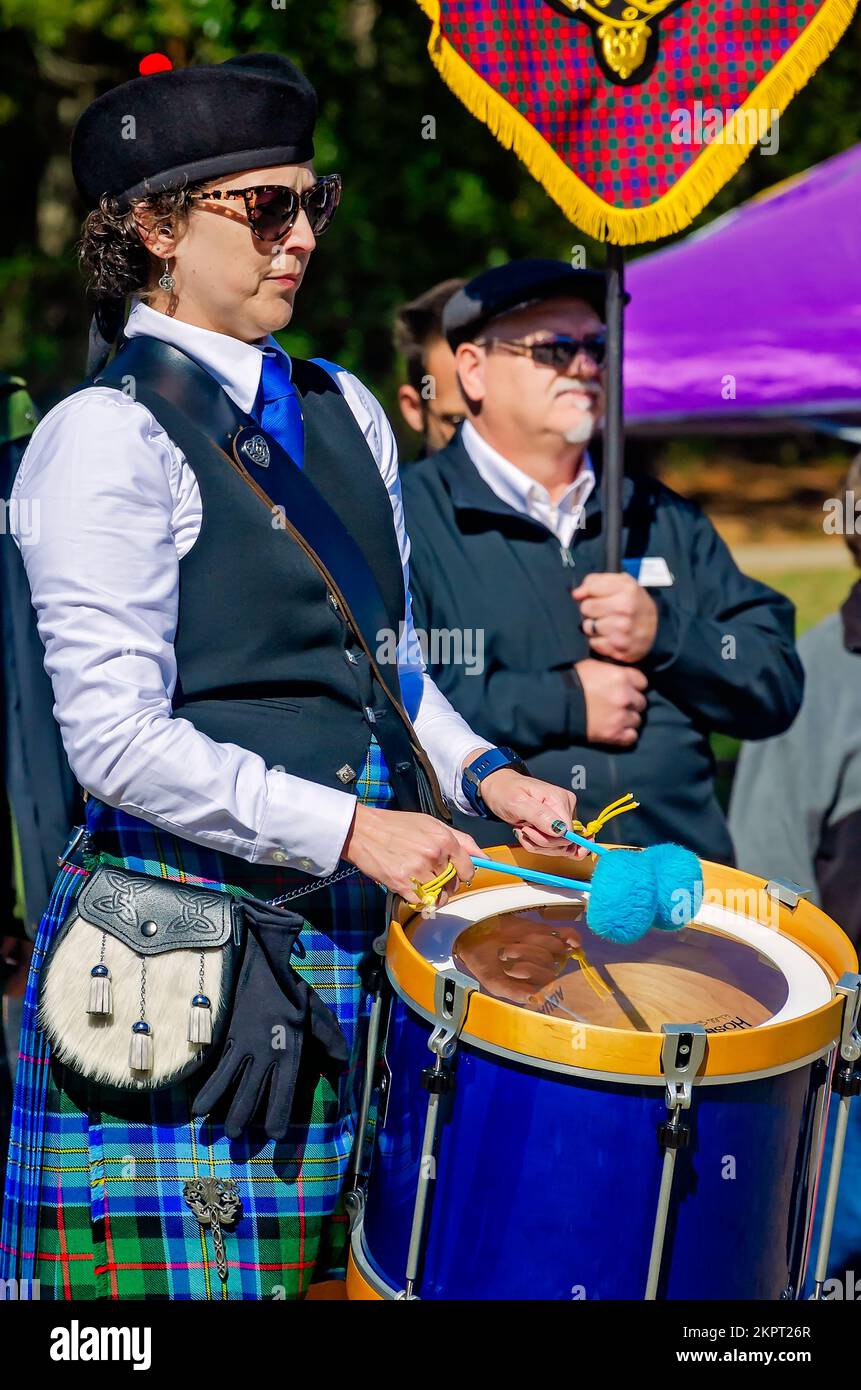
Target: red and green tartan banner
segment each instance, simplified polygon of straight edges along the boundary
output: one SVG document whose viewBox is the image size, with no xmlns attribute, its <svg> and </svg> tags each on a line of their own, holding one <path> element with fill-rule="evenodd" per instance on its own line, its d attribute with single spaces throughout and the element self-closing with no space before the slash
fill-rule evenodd
<svg viewBox="0 0 861 1390">
<path fill-rule="evenodd" d="M 433 24 L 428 52 L 448 86 L 506 147 L 512 148 L 574 223 L 591 236 L 621 244 L 640 244 L 685 228 L 736 171 L 757 143 L 775 141 L 775 120 L 835 46 L 854 14 L 858 0 L 417 0 Z"/>
</svg>

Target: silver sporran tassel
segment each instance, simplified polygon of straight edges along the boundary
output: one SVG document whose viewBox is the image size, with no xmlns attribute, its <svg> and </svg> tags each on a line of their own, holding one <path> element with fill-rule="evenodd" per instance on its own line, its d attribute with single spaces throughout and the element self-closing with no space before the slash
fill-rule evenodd
<svg viewBox="0 0 861 1390">
<path fill-rule="evenodd" d="M 141 1017 L 132 1027 L 132 1034 L 129 1057 L 129 1066 L 132 1071 L 151 1072 L 153 1064 L 153 1048 L 152 1029 L 145 1019 L 146 1005 L 146 960 L 144 956 L 141 960 L 140 1002 Z"/>
<path fill-rule="evenodd" d="M 211 1001 L 205 994 L 199 993 L 193 997 L 190 1008 L 188 1026 L 188 1041 L 193 1044 L 208 1045 L 212 1040 L 212 1024 Z"/>
<path fill-rule="evenodd" d="M 87 1010 L 88 1014 L 102 1016 L 106 1016 L 112 1014 L 112 989 L 110 979 L 110 972 L 105 963 L 106 934 L 103 930 L 101 937 L 101 943 L 99 963 L 92 968 L 90 982 Z"/>
<path fill-rule="evenodd" d="M 198 991 L 191 1001 L 188 1023 L 188 1041 L 193 1044 L 208 1045 L 212 1040 L 212 1023 L 211 1002 L 205 993 L 205 953 L 201 952 L 199 958 L 199 968 Z"/>
<path fill-rule="evenodd" d="M 99 964 L 92 968 L 91 974 L 87 1012 L 91 1015 L 106 1016 L 112 1014 L 112 990 L 109 971 L 107 965 Z"/>
<path fill-rule="evenodd" d="M 132 1034 L 129 1058 L 130 1070 L 144 1072 L 151 1072 L 153 1064 L 153 1043 L 151 1026 L 144 1020 L 139 1020 L 132 1027 Z"/>
</svg>

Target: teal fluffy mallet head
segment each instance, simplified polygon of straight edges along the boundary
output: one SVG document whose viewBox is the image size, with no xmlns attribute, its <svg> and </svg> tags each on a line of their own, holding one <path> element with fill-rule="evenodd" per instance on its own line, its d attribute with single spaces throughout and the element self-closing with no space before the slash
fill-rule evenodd
<svg viewBox="0 0 861 1390">
<path fill-rule="evenodd" d="M 615 942 L 628 943 L 644 935 L 654 923 L 658 910 L 658 887 L 652 867 L 643 864 L 642 852 L 631 850 L 611 850 L 573 832 L 560 819 L 551 826 L 554 832 L 598 855 L 598 861 L 593 872 L 586 914 L 587 925 L 596 935 Z"/>
<path fill-rule="evenodd" d="M 642 851 L 609 849 L 568 829 L 561 820 L 552 826 L 554 832 L 596 854 L 598 859 L 592 878 L 586 921 L 590 929 L 605 939 L 623 943 L 638 939 L 653 926 L 663 930 L 680 930 L 692 920 L 702 903 L 703 891 L 701 868 L 697 857 L 681 846 L 664 844 Z"/>
<path fill-rule="evenodd" d="M 640 856 L 651 864 L 657 886 L 657 912 L 654 926 L 660 930 L 675 931 L 682 929 L 696 916 L 702 905 L 704 892 L 701 865 L 696 855 L 679 845 L 667 842 L 645 849 Z"/>
<path fill-rule="evenodd" d="M 627 943 L 642 937 L 654 923 L 658 908 L 657 886 L 653 872 L 642 864 L 642 855 L 637 851 L 620 849 L 611 851 L 595 845 L 599 858 L 592 875 L 590 896 L 586 912 L 586 923 L 596 935 L 615 942 Z"/>
</svg>

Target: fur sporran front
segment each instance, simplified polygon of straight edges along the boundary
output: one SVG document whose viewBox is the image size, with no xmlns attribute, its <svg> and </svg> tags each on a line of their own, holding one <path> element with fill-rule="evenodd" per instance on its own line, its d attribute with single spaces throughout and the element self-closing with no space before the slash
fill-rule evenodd
<svg viewBox="0 0 861 1390">
<path fill-rule="evenodd" d="M 165 1088 L 197 1072 L 220 1041 L 229 1017 L 242 938 L 241 904 L 229 894 L 101 865 L 90 874 L 59 930 L 41 971 L 39 1021 L 57 1059 L 88 1080 L 129 1090 Z"/>
</svg>

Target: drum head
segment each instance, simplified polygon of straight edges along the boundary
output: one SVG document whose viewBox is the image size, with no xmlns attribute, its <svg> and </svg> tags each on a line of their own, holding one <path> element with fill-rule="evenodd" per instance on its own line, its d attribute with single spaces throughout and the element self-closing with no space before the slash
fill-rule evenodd
<svg viewBox="0 0 861 1390">
<path fill-rule="evenodd" d="M 439 968 L 453 966 L 476 981 L 482 993 L 545 1016 L 605 1028 L 655 1033 L 666 1023 L 697 1022 L 709 1033 L 730 1033 L 754 1028 L 801 1014 L 829 999 L 831 986 L 817 962 L 787 938 L 739 915 L 705 908 L 695 923 L 677 933 L 653 930 L 632 943 L 612 943 L 591 933 L 585 922 L 585 898 L 580 893 L 562 894 L 515 886 L 462 895 L 412 932 L 412 944 Z"/>
</svg>

